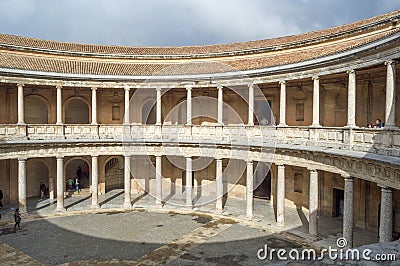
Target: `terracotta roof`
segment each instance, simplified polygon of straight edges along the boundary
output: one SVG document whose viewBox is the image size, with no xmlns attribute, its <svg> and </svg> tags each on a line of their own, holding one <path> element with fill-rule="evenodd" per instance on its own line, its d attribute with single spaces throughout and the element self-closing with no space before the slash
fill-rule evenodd
<svg viewBox="0 0 400 266">
<path fill-rule="evenodd" d="M 219 45 L 176 47 L 133 47 L 90 45 L 57 42 L 0 34 L 0 68 L 72 74 L 148 76 L 154 75 L 203 74 L 227 72 L 234 70 L 249 70 L 300 62 L 331 55 L 370 43 L 400 31 L 400 27 L 394 27 L 392 21 L 400 18 L 400 11 L 395 11 L 381 16 L 329 29 L 298 35 L 259 41 Z M 229 55 L 222 55 L 210 58 L 211 61 L 207 62 L 203 59 L 193 58 L 193 54 L 225 53 L 235 51 L 242 51 L 248 49 L 265 49 L 263 50 L 243 54 Z M 146 59 L 127 57 L 121 55 L 160 55 L 160 58 L 150 58 Z M 173 59 L 161 59 L 165 55 L 190 55 L 192 59 L 178 57 Z M 103 59 L 91 54 L 84 55 L 78 53 L 116 54 L 115 58 L 111 55 Z M 52 50 L 48 51 L 35 50 L 36 48 Z M 18 46 L 18 49 L 9 45 Z M 50 51 L 59 51 L 54 54 Z M 77 52 L 72 54 L 68 52 Z"/>
</svg>

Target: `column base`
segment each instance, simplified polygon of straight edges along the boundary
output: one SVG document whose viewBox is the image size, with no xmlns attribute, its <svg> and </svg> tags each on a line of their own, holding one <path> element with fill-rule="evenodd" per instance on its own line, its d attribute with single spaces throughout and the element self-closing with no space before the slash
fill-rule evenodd
<svg viewBox="0 0 400 266">
<path fill-rule="evenodd" d="M 246 214 L 245 217 L 246 220 L 252 220 L 254 217 L 254 215 L 252 214 Z"/>
<path fill-rule="evenodd" d="M 312 128 L 319 128 L 323 127 L 319 124 L 313 124 L 309 126 Z"/>
<path fill-rule="evenodd" d="M 98 204 L 92 204 L 90 208 L 93 209 L 99 209 L 100 207 L 100 205 Z"/>
<path fill-rule="evenodd" d="M 287 124 L 278 124 L 279 127 L 287 127 Z"/>
<path fill-rule="evenodd" d="M 132 204 L 130 202 L 126 202 L 123 204 L 123 208 L 126 209 L 131 209 L 132 208 Z"/>
<path fill-rule="evenodd" d="M 225 211 L 222 209 L 216 209 L 213 211 L 217 214 L 221 214 Z"/>
<path fill-rule="evenodd" d="M 56 212 L 65 212 L 66 210 L 66 208 L 62 207 L 57 207 L 56 210 Z"/>
<path fill-rule="evenodd" d="M 282 227 L 286 226 L 285 225 L 284 222 L 277 222 L 277 226 Z"/>
</svg>

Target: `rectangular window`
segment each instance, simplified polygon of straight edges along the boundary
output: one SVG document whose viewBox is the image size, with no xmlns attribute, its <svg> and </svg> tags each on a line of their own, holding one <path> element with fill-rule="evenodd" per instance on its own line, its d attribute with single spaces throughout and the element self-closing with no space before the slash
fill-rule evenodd
<svg viewBox="0 0 400 266">
<path fill-rule="evenodd" d="M 296 121 L 304 121 L 304 103 L 296 103 Z"/>
<path fill-rule="evenodd" d="M 113 104 L 112 109 L 112 120 L 120 120 L 120 108 L 119 104 Z"/>
</svg>

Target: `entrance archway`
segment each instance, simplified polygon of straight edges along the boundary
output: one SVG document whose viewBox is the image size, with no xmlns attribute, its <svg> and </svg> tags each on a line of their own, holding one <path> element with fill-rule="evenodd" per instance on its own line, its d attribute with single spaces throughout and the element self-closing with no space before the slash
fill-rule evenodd
<svg viewBox="0 0 400 266">
<path fill-rule="evenodd" d="M 104 168 L 105 174 L 105 189 L 106 193 L 111 190 L 116 189 L 123 189 L 124 187 L 124 161 L 122 158 L 118 157 L 113 157 L 106 161 Z"/>
<path fill-rule="evenodd" d="M 65 173 L 66 190 L 74 190 L 74 187 L 69 187 L 68 184 L 67 180 L 71 178 L 73 181 L 77 176 L 79 180 L 79 185 L 80 189 L 90 188 L 90 173 L 89 162 L 84 158 L 72 158 L 66 162 Z"/>
<path fill-rule="evenodd" d="M 26 194 L 27 192 L 27 197 L 39 197 L 40 195 L 40 182 L 43 182 L 46 186 L 48 189 L 49 185 L 49 170 L 47 164 L 41 159 L 29 159 L 26 164 L 26 179 L 27 189 Z"/>
<path fill-rule="evenodd" d="M 75 97 L 70 99 L 65 103 L 64 118 L 65 124 L 89 124 L 89 116 L 90 116 L 88 103 L 80 97 Z"/>
<path fill-rule="evenodd" d="M 49 105 L 43 97 L 36 95 L 30 95 L 25 97 L 24 101 L 25 109 L 24 107 L 24 112 L 25 122 L 28 124 L 48 124 L 48 113 Z"/>
</svg>

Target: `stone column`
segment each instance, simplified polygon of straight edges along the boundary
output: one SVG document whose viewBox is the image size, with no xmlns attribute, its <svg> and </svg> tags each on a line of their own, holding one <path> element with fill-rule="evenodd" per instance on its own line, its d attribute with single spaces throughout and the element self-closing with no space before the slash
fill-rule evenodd
<svg viewBox="0 0 400 266">
<path fill-rule="evenodd" d="M 319 107 L 320 109 L 319 102 L 319 98 L 320 88 L 319 77 L 317 76 L 318 77 L 313 77 L 313 119 L 312 126 L 315 127 L 319 127 L 320 125 L 320 121 Z"/>
<path fill-rule="evenodd" d="M 186 206 L 192 208 L 192 158 L 190 157 L 186 157 L 186 197 Z"/>
<path fill-rule="evenodd" d="M 124 125 L 129 125 L 130 123 L 130 88 L 127 86 L 125 86 L 124 89 L 125 93 L 124 104 Z"/>
<path fill-rule="evenodd" d="M 217 159 L 216 162 L 216 205 L 216 211 L 220 213 L 222 213 L 223 209 L 223 190 L 222 163 L 222 159 Z"/>
<path fill-rule="evenodd" d="M 312 169 L 311 171 L 310 169 L 310 179 L 309 200 L 309 234 L 313 237 L 317 237 L 318 235 L 318 188 L 319 190 L 318 181 L 318 174 L 317 170 Z"/>
<path fill-rule="evenodd" d="M 61 125 L 63 123 L 62 118 L 62 87 L 61 85 L 57 85 L 56 87 L 57 93 L 57 98 L 56 105 L 57 103 L 56 111 L 57 109 L 56 118 L 56 123 L 57 125 Z"/>
<path fill-rule="evenodd" d="M 162 93 L 162 89 L 160 88 L 156 88 L 156 125 L 161 125 L 162 123 Z"/>
<path fill-rule="evenodd" d="M 186 121 L 187 119 L 186 125 L 192 125 L 192 88 L 191 86 L 187 86 L 186 88 L 187 92 L 187 114 Z"/>
<path fill-rule="evenodd" d="M 343 226 L 343 237 L 347 240 L 348 246 L 347 244 L 347 248 L 352 248 L 353 246 L 353 224 L 354 216 L 353 218 L 354 192 L 354 178 L 350 176 L 346 176 L 345 178 L 344 203 Z"/>
<path fill-rule="evenodd" d="M 285 218 L 285 166 L 283 165 L 278 165 L 277 186 L 277 221 L 278 225 L 283 226 L 284 226 Z"/>
<path fill-rule="evenodd" d="M 253 162 L 251 161 L 247 161 L 249 162 L 246 162 L 247 167 L 246 174 L 246 217 L 250 219 L 254 218 L 253 217 L 254 200 L 253 197 L 253 186 L 254 188 L 253 181 Z"/>
<path fill-rule="evenodd" d="M 396 96 L 395 98 L 396 90 L 396 85 L 395 66 L 395 62 L 393 61 L 388 61 L 384 63 L 387 67 L 386 89 L 386 98 L 385 119 L 385 128 L 394 128 L 396 127 L 395 122 L 395 114 Z"/>
<path fill-rule="evenodd" d="M 223 86 L 219 86 L 217 87 L 218 91 L 218 115 L 217 113 L 218 120 L 218 124 L 222 125 L 223 123 Z"/>
<path fill-rule="evenodd" d="M 92 89 L 92 120 L 91 124 L 93 125 L 97 125 L 97 88 L 95 87 L 90 88 Z"/>
<path fill-rule="evenodd" d="M 249 97 L 248 102 L 249 100 L 248 107 L 248 124 L 249 126 L 253 126 L 254 124 L 254 86 L 255 85 L 251 84 L 247 87 L 249 87 Z"/>
<path fill-rule="evenodd" d="M 280 86 L 280 121 L 279 126 L 287 126 L 286 123 L 286 83 L 285 81 L 281 81 L 279 82 Z"/>
<path fill-rule="evenodd" d="M 131 200 L 131 172 L 130 174 L 131 166 L 131 156 L 124 156 L 124 194 L 125 198 L 124 203 L 124 208 L 130 208 L 132 207 Z"/>
<path fill-rule="evenodd" d="M 92 206 L 90 207 L 95 208 L 99 208 L 98 199 L 98 156 L 92 156 Z"/>
<path fill-rule="evenodd" d="M 64 204 L 64 193 L 65 187 L 64 189 L 65 184 L 64 175 L 64 158 L 62 157 L 56 157 L 57 177 L 56 176 L 57 182 L 57 203 L 56 210 L 59 211 L 65 211 Z"/>
<path fill-rule="evenodd" d="M 52 204 L 53 204 L 54 198 L 54 179 L 55 178 L 51 177 L 49 179 L 49 203 Z"/>
<path fill-rule="evenodd" d="M 158 205 L 162 205 L 162 157 L 160 156 L 156 156 L 156 204 Z"/>
<path fill-rule="evenodd" d="M 19 84 L 17 85 L 18 87 L 18 124 L 22 124 L 26 123 L 24 121 L 24 84 Z"/>
<path fill-rule="evenodd" d="M 19 158 L 18 161 L 18 188 L 19 204 L 19 208 L 21 213 L 25 213 L 27 212 L 26 199 L 26 158 Z"/>
<path fill-rule="evenodd" d="M 355 127 L 356 125 L 355 121 L 356 101 L 356 75 L 354 70 L 351 70 L 347 72 L 349 74 L 348 93 L 348 118 L 347 127 Z"/>
<path fill-rule="evenodd" d="M 392 241 L 393 227 L 393 198 L 392 189 L 388 187 L 381 187 L 381 199 L 380 222 L 379 235 L 380 239 L 379 242 L 388 242 Z"/>
</svg>

